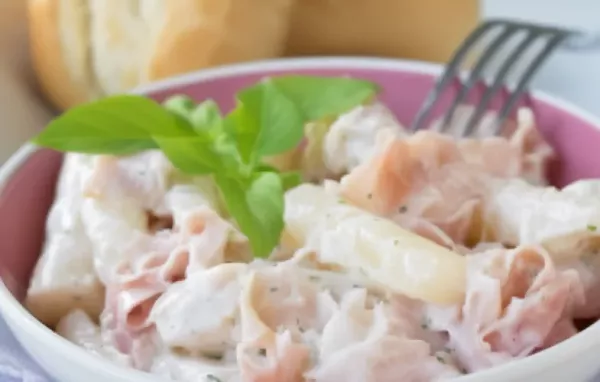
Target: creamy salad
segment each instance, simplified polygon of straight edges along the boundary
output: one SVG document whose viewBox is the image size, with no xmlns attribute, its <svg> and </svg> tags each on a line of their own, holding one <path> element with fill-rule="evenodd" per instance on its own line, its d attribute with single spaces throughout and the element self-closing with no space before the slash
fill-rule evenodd
<svg viewBox="0 0 600 382">
<path fill-rule="evenodd" d="M 423 382 L 451 379 L 530 356 L 577 334 L 575 321 L 600 315 L 600 237 L 596 229 L 600 221 L 600 180 L 578 181 L 561 190 L 548 186 L 544 169 L 554 153 L 538 134 L 532 112 L 524 108 L 504 137 L 483 137 L 457 140 L 431 130 L 410 134 L 382 103 L 372 102 L 354 107 L 331 121 L 307 123 L 303 143 L 286 154 L 269 158 L 269 163 L 280 170 L 299 169 L 305 181 L 285 191 L 284 225 L 279 244 L 264 258 L 255 257 L 248 239 L 227 211 L 211 176 L 181 173 L 159 149 L 123 156 L 70 153 L 65 156 L 55 201 L 48 216 L 46 242 L 32 279 L 25 304 L 32 313 L 62 336 L 99 357 L 175 381 L 204 382 Z"/>
</svg>

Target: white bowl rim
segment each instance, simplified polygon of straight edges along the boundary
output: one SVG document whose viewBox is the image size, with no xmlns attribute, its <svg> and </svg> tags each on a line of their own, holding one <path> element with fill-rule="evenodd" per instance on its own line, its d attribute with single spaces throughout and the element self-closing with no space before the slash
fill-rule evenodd
<svg viewBox="0 0 600 382">
<path fill-rule="evenodd" d="M 133 93 L 144 94 L 174 87 L 227 77 L 277 70 L 358 69 L 412 72 L 420 74 L 438 75 L 444 67 L 440 64 L 408 60 L 365 57 L 310 57 L 308 58 L 285 58 L 230 65 L 198 71 L 169 78 L 136 88 Z M 159 382 L 163 380 L 156 376 L 133 369 L 123 367 L 89 353 L 50 330 L 29 313 L 0 280 L 0 311 L 8 322 L 19 323 L 20 329 L 39 341 L 53 347 L 71 361 L 91 370 L 100 368 L 115 378 L 124 378 L 138 382 Z M 558 365 L 580 354 L 584 354 L 600 343 L 600 323 L 595 323 L 585 330 L 585 335 L 577 335 L 557 345 L 526 358 L 454 379 L 458 382 L 481 382 L 491 379 L 499 381 L 520 377 L 532 376 L 535 370 L 544 370 Z M 569 113 L 600 129 L 600 119 L 572 103 L 539 91 L 532 91 L 532 97 Z M 34 145 L 26 143 L 0 168 L 0 192 L 11 178 L 37 149 Z M 53 370 L 46 370 L 51 375 Z"/>
</svg>

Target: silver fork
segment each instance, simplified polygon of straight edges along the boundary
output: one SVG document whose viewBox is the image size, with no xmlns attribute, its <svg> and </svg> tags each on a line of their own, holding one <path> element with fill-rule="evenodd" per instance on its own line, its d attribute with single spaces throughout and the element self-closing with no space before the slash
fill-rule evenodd
<svg viewBox="0 0 600 382">
<path fill-rule="evenodd" d="M 458 107 L 464 103 L 469 93 L 477 85 L 485 81 L 485 90 L 458 136 L 469 136 L 473 133 L 488 110 L 495 95 L 506 87 L 509 76 L 525 53 L 529 51 L 538 42 L 544 43 L 543 48 L 538 51 L 521 73 L 517 75 L 516 83 L 497 113 L 493 133 L 498 136 L 504 123 L 511 114 L 525 92 L 530 81 L 554 50 L 574 32 L 561 28 L 538 25 L 519 21 L 495 19 L 481 23 L 464 41 L 447 64 L 444 71 L 421 107 L 411 126 L 412 132 L 424 128 L 435 106 L 447 89 L 458 81 L 460 86 L 450 106 L 443 115 L 438 128 L 444 131 L 448 129 Z M 491 37 L 494 32 L 498 33 L 483 48 L 479 57 L 466 79 L 461 79 L 460 72 L 465 61 L 478 43 L 487 37 Z M 485 73 L 493 59 L 511 41 L 520 34 L 523 36 L 513 49 L 504 56 L 501 64 L 491 78 L 485 78 Z"/>
</svg>

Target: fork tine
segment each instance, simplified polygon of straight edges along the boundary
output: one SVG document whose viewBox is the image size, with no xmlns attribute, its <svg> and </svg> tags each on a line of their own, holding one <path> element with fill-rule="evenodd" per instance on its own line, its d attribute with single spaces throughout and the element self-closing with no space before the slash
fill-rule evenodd
<svg viewBox="0 0 600 382">
<path fill-rule="evenodd" d="M 467 80 L 461 87 L 453 102 L 445 114 L 443 119 L 442 126 L 448 126 L 454 115 L 458 106 L 462 103 L 475 85 L 483 76 L 484 71 L 491 60 L 498 54 L 500 50 L 514 35 L 521 30 L 518 26 L 511 25 L 505 28 L 503 32 L 496 37 L 487 47 L 483 52 L 475 65 L 471 71 Z"/>
<path fill-rule="evenodd" d="M 439 96 L 451 82 L 455 77 L 459 69 L 471 47 L 477 43 L 486 33 L 500 24 L 499 21 L 494 20 L 482 24 L 473 32 L 468 36 L 455 53 L 452 59 L 447 65 L 443 74 L 437 82 L 433 89 L 428 95 L 413 121 L 410 130 L 415 131 L 421 129 L 439 97 Z"/>
<path fill-rule="evenodd" d="M 495 135 L 499 132 L 505 121 L 513 111 L 533 76 L 558 45 L 573 32 L 565 29 L 539 25 L 511 20 L 493 19 L 485 22 L 478 27 L 468 36 L 457 50 L 436 83 L 434 87 L 429 93 L 413 121 L 409 130 L 414 131 L 421 129 L 431 114 L 437 101 L 441 99 L 446 89 L 455 81 L 461 84 L 458 93 L 438 126 L 439 130 L 444 131 L 452 120 L 457 109 L 476 85 L 480 82 L 491 59 L 495 57 L 506 43 L 518 32 L 526 32 L 525 36 L 506 60 L 502 63 L 498 73 L 494 76 L 493 83 L 487 87 L 480 101 L 466 123 L 461 135 L 469 135 L 474 131 L 485 114 L 494 96 L 499 90 L 504 89 L 505 80 L 521 57 L 538 38 L 543 35 L 548 35 L 547 44 L 529 65 L 518 81 L 514 91 L 508 95 L 508 100 L 502 107 L 496 118 Z M 471 49 L 484 36 L 493 29 L 501 26 L 501 31 L 485 49 L 464 83 L 461 79 L 460 74 L 461 65 Z"/>
<path fill-rule="evenodd" d="M 569 33 L 568 31 L 560 31 L 558 34 L 551 38 L 545 47 L 532 62 L 524 73 L 515 89 L 510 96 L 508 100 L 499 113 L 496 121 L 496 125 L 494 133 L 497 135 L 500 131 L 506 120 L 510 115 L 533 76 L 554 50 L 568 37 Z"/>
<path fill-rule="evenodd" d="M 527 31 L 527 35 L 525 37 L 501 66 L 492 84 L 484 93 L 474 112 L 469 119 L 463 132 L 462 136 L 469 136 L 475 130 L 488 108 L 493 97 L 502 87 L 506 78 L 514 67 L 514 66 L 534 41 L 542 35 L 542 31 L 538 30 L 539 31 Z"/>
</svg>

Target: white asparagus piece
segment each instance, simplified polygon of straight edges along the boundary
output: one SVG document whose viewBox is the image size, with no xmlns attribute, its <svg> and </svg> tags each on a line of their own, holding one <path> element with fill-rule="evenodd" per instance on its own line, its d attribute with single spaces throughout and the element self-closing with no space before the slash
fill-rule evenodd
<svg viewBox="0 0 600 382">
<path fill-rule="evenodd" d="M 296 248 L 303 247 L 315 251 L 321 262 L 338 265 L 349 271 L 359 271 L 396 292 L 432 303 L 449 304 L 461 302 L 464 296 L 466 264 L 464 257 L 400 227 L 391 221 L 373 215 L 343 202 L 320 186 L 305 184 L 287 192 L 286 197 L 284 244 Z"/>
</svg>

